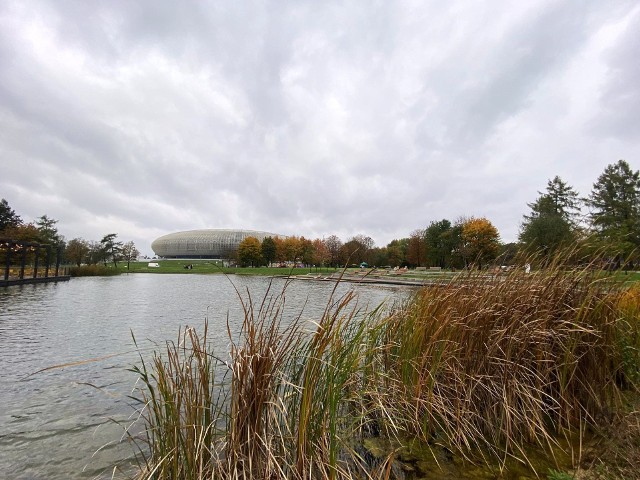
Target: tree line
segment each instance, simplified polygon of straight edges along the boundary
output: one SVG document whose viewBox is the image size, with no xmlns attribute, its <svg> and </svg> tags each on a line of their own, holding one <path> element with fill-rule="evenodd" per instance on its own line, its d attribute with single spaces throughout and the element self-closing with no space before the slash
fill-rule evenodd
<svg viewBox="0 0 640 480">
<path fill-rule="evenodd" d="M 294 264 L 336 267 L 362 265 L 398 267 L 439 266 L 445 268 L 464 268 L 471 264 L 481 267 L 496 257 L 500 250 L 499 231 L 485 218 L 463 218 L 452 224 L 447 220 L 432 223 L 426 230 L 415 230 L 410 237 L 392 241 L 385 247 L 376 247 L 371 237 L 361 234 L 351 237 L 345 242 L 335 235 L 320 239 L 309 240 L 304 237 L 293 236 L 284 238 L 274 237 L 267 237 L 261 241 L 254 237 L 248 237 L 241 242 L 236 253 L 236 259 L 241 266 L 255 266 L 281 264 Z"/>
<path fill-rule="evenodd" d="M 527 204 L 530 210 L 523 218 L 519 231 L 518 242 L 503 244 L 497 229 L 488 218 L 460 217 L 452 221 L 448 219 L 433 220 L 424 227 L 415 230 L 406 238 L 395 239 L 383 247 L 377 247 L 371 237 L 360 233 L 344 241 L 335 235 L 313 240 L 300 236 L 266 238 L 261 241 L 253 237 L 246 238 L 232 255 L 243 266 L 294 264 L 339 267 L 365 263 L 372 266 L 407 267 L 437 267 L 445 269 L 480 268 L 495 264 L 508 265 L 519 251 L 535 252 L 549 258 L 568 246 L 578 246 L 586 256 L 597 255 L 606 259 L 608 267 L 636 266 L 640 259 L 640 173 L 632 169 L 626 161 L 620 160 L 605 168 L 594 184 L 590 193 L 583 197 L 570 185 L 558 176 L 549 180 L 545 188 L 532 203 Z M 85 263 L 94 264 L 133 260 L 140 255 L 133 242 L 120 242 L 115 233 L 106 234 L 100 241 L 87 241 L 79 237 L 66 242 L 56 228 L 57 221 L 44 215 L 26 225 L 5 200 L 0 201 L 0 238 L 38 242 L 64 248 L 65 260 L 79 265 Z"/>
<path fill-rule="evenodd" d="M 605 259 L 611 268 L 630 267 L 636 266 L 640 257 L 640 173 L 633 170 L 626 161 L 620 159 L 617 163 L 608 165 L 593 185 L 592 189 L 588 196 L 583 197 L 570 185 L 558 176 L 548 181 L 546 188 L 533 203 L 527 204 L 531 210 L 524 218 L 520 229 L 519 242 L 523 247 L 540 252 L 545 257 L 551 257 L 560 250 L 570 245 L 577 245 L 586 256 L 597 254 Z"/>
<path fill-rule="evenodd" d="M 366 263 L 373 266 L 406 267 L 438 267 L 444 269 L 483 268 L 491 264 L 509 265 L 519 252 L 537 253 L 543 258 L 551 258 L 562 249 L 573 247 L 582 253 L 582 258 L 595 257 L 604 258 L 609 268 L 636 267 L 640 258 L 640 173 L 632 170 L 626 161 L 620 160 L 614 164 L 608 165 L 596 181 L 588 196 L 582 198 L 574 188 L 558 176 L 549 180 L 546 187 L 533 202 L 527 204 L 531 211 L 523 217 L 517 243 L 502 243 L 497 228 L 486 218 L 461 217 L 453 221 L 446 219 L 432 221 L 424 228 L 414 230 L 408 237 L 392 240 L 386 247 L 376 247 L 372 239 L 365 235 L 357 235 L 344 242 L 335 235 L 320 239 L 311 240 L 303 237 L 265 238 L 262 242 L 252 237 L 245 239 L 236 251 L 236 259 L 243 267 L 287 263 L 337 267 Z"/>
<path fill-rule="evenodd" d="M 14 241 L 31 242 L 49 245 L 55 250 L 61 249 L 64 261 L 77 265 L 102 263 L 106 265 L 111 262 L 117 267 L 119 261 L 126 261 L 128 267 L 130 262 L 135 260 L 140 254 L 133 241 L 123 242 L 118 240 L 118 236 L 115 232 L 107 234 L 99 241 L 88 241 L 82 238 L 75 238 L 67 242 L 64 236 L 59 233 L 56 225 L 58 221 L 43 215 L 31 223 L 25 223 L 19 215 L 11 208 L 6 199 L 1 199 L 0 204 L 0 238 L 9 239 Z"/>
</svg>

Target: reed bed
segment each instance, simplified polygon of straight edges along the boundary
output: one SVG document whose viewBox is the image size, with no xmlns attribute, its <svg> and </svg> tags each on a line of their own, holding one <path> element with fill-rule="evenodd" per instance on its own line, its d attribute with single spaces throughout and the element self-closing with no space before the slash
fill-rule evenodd
<svg viewBox="0 0 640 480">
<path fill-rule="evenodd" d="M 552 464 L 559 451 L 582 439 L 585 433 L 613 423 L 621 409 L 625 392 L 635 391 L 638 379 L 640 340 L 638 291 L 620 291 L 617 286 L 595 279 L 588 269 L 569 271 L 557 264 L 535 274 L 513 273 L 504 276 L 470 275 L 452 280 L 448 285 L 422 289 L 411 300 L 392 309 L 361 310 L 353 293 L 328 299 L 326 310 L 313 329 L 299 317 L 284 322 L 286 290 L 253 302 L 250 296 L 238 295 L 244 306 L 244 323 L 239 336 L 229 330 L 230 351 L 213 352 L 207 341 L 207 325 L 199 336 L 191 327 L 182 331 L 177 342 L 168 343 L 166 352 L 156 353 L 149 368 L 143 361 L 135 370 L 143 382 L 138 394 L 144 426 L 140 478 L 177 479 L 215 478 L 228 479 L 404 478 L 406 450 L 416 445 L 441 468 L 450 456 L 472 464 L 498 465 L 503 471 L 512 461 L 535 468 L 527 454 L 533 447 L 546 451 Z"/>
</svg>

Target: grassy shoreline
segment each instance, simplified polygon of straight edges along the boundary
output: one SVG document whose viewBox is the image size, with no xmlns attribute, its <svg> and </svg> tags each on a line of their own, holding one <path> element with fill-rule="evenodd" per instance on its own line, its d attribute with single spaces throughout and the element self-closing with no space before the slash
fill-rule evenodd
<svg viewBox="0 0 640 480">
<path fill-rule="evenodd" d="M 222 274 L 268 276 L 321 276 L 325 278 L 332 275 L 337 276 L 341 274 L 364 276 L 371 278 L 378 276 L 382 278 L 389 278 L 448 281 L 455 278 L 465 278 L 483 276 L 489 276 L 495 278 L 508 278 L 507 274 L 488 270 L 480 272 L 446 271 L 420 271 L 416 270 L 396 271 L 390 271 L 386 269 L 374 269 L 318 267 L 285 268 L 273 267 L 221 267 L 212 260 L 157 260 L 159 267 L 149 267 L 149 262 L 131 262 L 128 269 L 125 263 L 120 262 L 117 269 L 110 263 L 106 268 L 102 265 L 84 265 L 80 267 L 70 267 L 72 276 L 97 275 L 116 275 L 124 273 L 184 274 Z M 601 278 L 606 278 L 619 282 L 631 283 L 640 281 L 640 272 L 628 272 L 620 271 L 610 272 L 600 271 L 597 275 Z M 188 265 L 192 265 L 191 270 L 184 267 Z"/>
<path fill-rule="evenodd" d="M 149 267 L 149 262 L 131 262 L 128 269 L 126 263 L 119 262 L 117 269 L 111 263 L 106 266 L 100 265 L 84 265 L 80 267 L 71 267 L 71 271 L 85 271 L 89 274 L 102 275 L 113 275 L 125 273 L 184 274 L 228 274 L 268 276 L 299 275 L 306 275 L 310 273 L 324 274 L 329 275 L 339 270 L 334 268 L 322 267 L 291 268 L 263 267 L 250 268 L 246 267 L 221 267 L 215 261 L 207 260 L 158 260 L 151 263 L 157 263 L 160 267 Z M 189 265 L 193 268 L 184 268 Z"/>
<path fill-rule="evenodd" d="M 135 369 L 142 382 L 137 394 L 145 433 L 140 478 L 310 479 L 315 478 L 542 478 L 553 471 L 593 470 L 594 464 L 612 475 L 599 478 L 637 478 L 628 475 L 640 465 L 612 459 L 597 443 L 601 432 L 621 431 L 625 418 L 638 412 L 628 399 L 637 399 L 640 353 L 640 289 L 620 290 L 586 270 L 571 272 L 555 268 L 528 275 L 514 271 L 498 284 L 481 275 L 471 283 L 452 282 L 445 286 L 420 290 L 410 302 L 386 313 L 380 309 L 360 312 L 353 291 L 342 298 L 330 298 L 315 331 L 306 331 L 303 323 L 281 324 L 287 288 L 256 302 L 240 297 L 245 316 L 239 341 L 230 333 L 229 352 L 210 351 L 206 324 L 200 333 L 188 327 L 147 365 L 142 361 Z M 640 441 L 640 431 L 633 431 L 629 422 L 631 441 Z"/>
</svg>

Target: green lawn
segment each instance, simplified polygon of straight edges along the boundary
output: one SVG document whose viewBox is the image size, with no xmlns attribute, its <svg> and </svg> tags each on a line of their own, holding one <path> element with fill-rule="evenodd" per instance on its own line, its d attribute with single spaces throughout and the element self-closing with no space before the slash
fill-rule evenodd
<svg viewBox="0 0 640 480">
<path fill-rule="evenodd" d="M 248 268 L 223 268 L 217 264 L 215 260 L 156 260 L 155 263 L 159 263 L 159 267 L 149 267 L 149 262 L 131 262 L 129 272 L 134 273 L 174 273 L 187 274 L 191 273 L 204 274 L 211 274 L 218 273 L 248 275 L 305 275 L 309 273 L 328 274 L 336 272 L 333 268 L 285 268 L 268 267 Z M 126 264 L 119 262 L 119 270 L 126 272 Z M 186 269 L 185 265 L 192 265 L 193 269 Z"/>
<path fill-rule="evenodd" d="M 166 273 L 181 274 L 218 274 L 222 273 L 227 274 L 272 276 L 279 275 L 304 275 L 311 274 L 324 275 L 339 274 L 343 269 L 314 267 L 308 268 L 286 268 L 268 267 L 246 268 L 223 268 L 214 260 L 154 260 L 160 267 L 149 267 L 149 262 L 132 262 L 128 271 L 132 273 L 153 273 L 162 274 Z M 464 272 L 441 271 L 443 272 L 409 270 L 402 273 L 387 275 L 387 270 L 383 269 L 371 271 L 358 268 L 348 268 L 344 273 L 363 275 L 367 271 L 367 276 L 374 277 L 379 276 L 401 278 L 409 278 L 429 280 L 448 280 L 454 278 Z M 640 282 L 640 272 L 606 272 L 602 271 L 598 278 L 610 278 L 626 284 Z M 122 273 L 127 272 L 126 263 L 118 262 L 118 271 Z M 186 269 L 185 265 L 192 265 L 193 269 Z M 108 268 L 114 268 L 111 263 Z"/>
<path fill-rule="evenodd" d="M 640 272 L 636 271 L 628 272 L 619 271 L 614 273 L 608 272 L 603 272 L 603 277 L 611 277 L 616 280 L 627 283 L 631 283 L 640 281 Z"/>
</svg>

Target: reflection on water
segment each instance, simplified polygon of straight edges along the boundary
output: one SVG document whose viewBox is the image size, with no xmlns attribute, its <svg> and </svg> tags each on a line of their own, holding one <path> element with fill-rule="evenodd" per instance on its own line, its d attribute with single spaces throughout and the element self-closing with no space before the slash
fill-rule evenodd
<svg viewBox="0 0 640 480">
<path fill-rule="evenodd" d="M 110 478 L 115 464 L 126 466 L 134 451 L 123 432 L 134 411 L 127 397 L 134 387 L 135 375 L 127 371 L 138 359 L 131 337 L 133 331 L 139 344 L 150 352 L 155 345 L 177 338 L 178 329 L 186 325 L 200 327 L 206 317 L 210 325 L 210 339 L 225 353 L 228 343 L 226 328 L 227 317 L 233 333 L 238 331 L 242 320 L 242 309 L 235 290 L 228 278 L 220 275 L 169 275 L 137 274 L 117 277 L 80 278 L 56 284 L 29 285 L 0 289 L 0 478 L 30 479 L 79 478 Z M 304 307 L 303 318 L 316 319 L 325 307 L 334 284 L 296 281 L 287 286 L 286 301 L 288 314 L 293 318 Z M 410 291 L 392 288 L 363 285 L 357 287 L 360 305 L 374 305 Z M 244 297 L 250 292 L 252 299 L 262 299 L 270 282 L 265 277 L 245 277 L 233 276 L 232 280 Z M 284 280 L 275 279 L 271 292 L 279 293 L 284 285 Z M 338 295 L 344 294 L 353 285 L 343 284 L 338 286 Z M 66 367 L 52 369 L 48 367 L 76 363 Z M 85 361 L 110 356 L 99 361 Z"/>
</svg>

